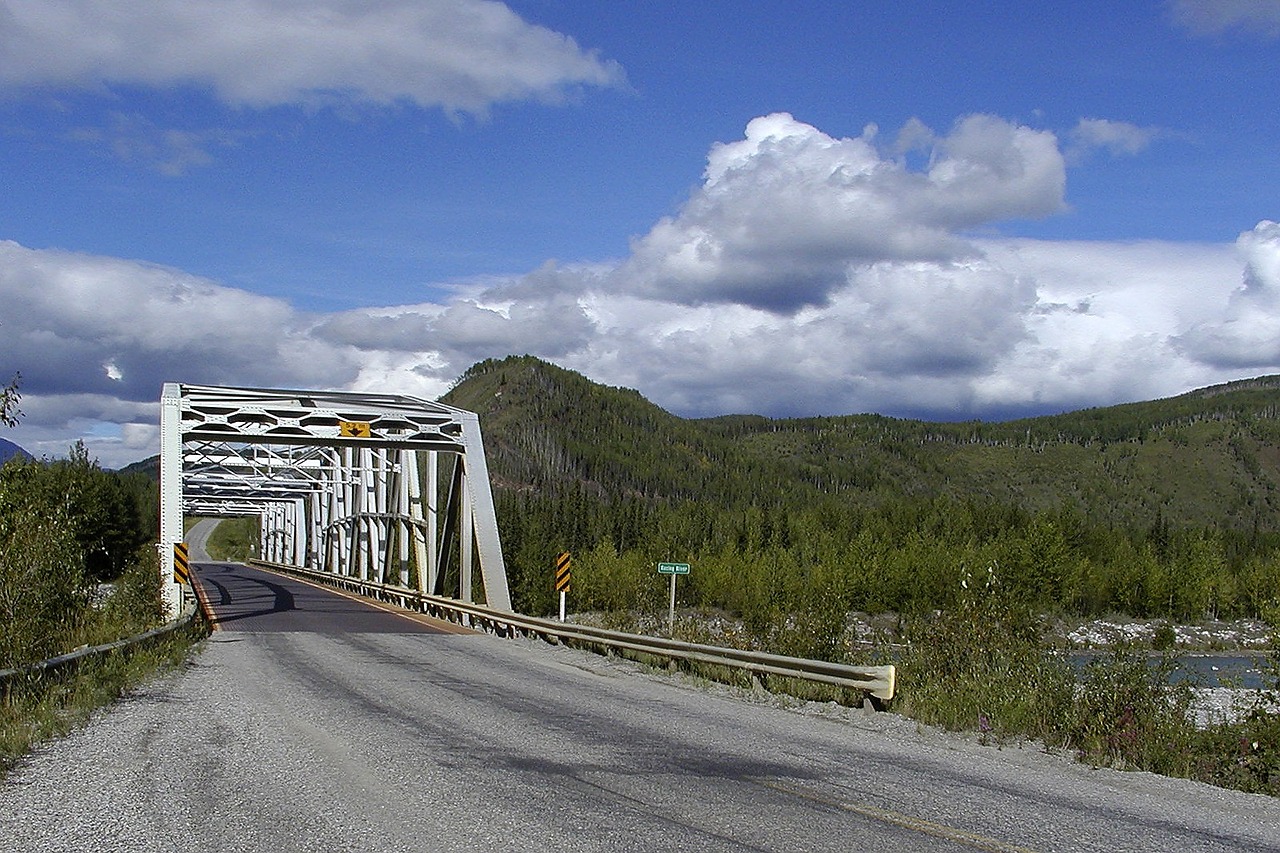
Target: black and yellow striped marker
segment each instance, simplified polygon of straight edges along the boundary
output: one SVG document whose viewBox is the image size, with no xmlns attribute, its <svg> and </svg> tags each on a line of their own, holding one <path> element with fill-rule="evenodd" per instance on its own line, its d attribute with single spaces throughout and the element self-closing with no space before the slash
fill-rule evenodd
<svg viewBox="0 0 1280 853">
<path fill-rule="evenodd" d="M 190 584 L 190 574 L 189 545 L 184 542 L 178 542 L 174 544 L 173 565 L 173 579 L 175 583 Z"/>
<path fill-rule="evenodd" d="M 557 557 L 555 563 L 555 592 L 564 592 L 568 591 L 570 585 L 571 565 L 571 556 L 569 552 L 562 552 Z"/>
</svg>

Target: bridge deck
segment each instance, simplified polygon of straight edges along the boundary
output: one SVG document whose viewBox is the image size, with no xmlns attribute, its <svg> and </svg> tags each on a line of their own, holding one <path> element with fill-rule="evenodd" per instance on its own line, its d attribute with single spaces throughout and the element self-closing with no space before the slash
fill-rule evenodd
<svg viewBox="0 0 1280 853">
<path fill-rule="evenodd" d="M 324 634 L 370 633 L 443 634 L 471 633 L 465 629 L 421 615 L 399 610 L 264 570 L 236 563 L 200 563 L 196 565 L 198 591 L 216 630 L 262 633 L 305 632 Z"/>
</svg>

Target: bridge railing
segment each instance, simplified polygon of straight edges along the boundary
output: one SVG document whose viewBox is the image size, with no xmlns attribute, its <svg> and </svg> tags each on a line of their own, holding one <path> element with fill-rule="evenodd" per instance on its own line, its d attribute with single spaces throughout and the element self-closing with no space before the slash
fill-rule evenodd
<svg viewBox="0 0 1280 853">
<path fill-rule="evenodd" d="M 443 620 L 506 637 L 535 636 L 552 643 L 570 645 L 605 652 L 628 652 L 661 659 L 745 671 L 760 682 L 770 677 L 792 678 L 860 692 L 871 698 L 875 707 L 881 707 L 894 697 L 896 674 L 895 666 L 854 666 L 747 650 L 697 644 L 673 639 L 640 635 L 533 617 L 418 592 L 410 589 L 253 559 L 252 564 L 420 612 Z"/>
</svg>

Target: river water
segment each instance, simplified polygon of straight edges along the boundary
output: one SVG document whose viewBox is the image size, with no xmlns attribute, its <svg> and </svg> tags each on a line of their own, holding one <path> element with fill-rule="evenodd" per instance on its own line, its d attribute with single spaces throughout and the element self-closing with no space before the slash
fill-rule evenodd
<svg viewBox="0 0 1280 853">
<path fill-rule="evenodd" d="M 1174 653 L 1175 668 L 1171 675 L 1171 680 L 1177 683 L 1188 682 L 1197 687 L 1255 689 L 1275 687 L 1275 677 L 1266 653 L 1218 652 Z M 1071 664 L 1081 672 L 1091 660 L 1107 657 L 1106 651 L 1070 652 Z M 1153 666 L 1159 663 L 1160 655 L 1153 655 L 1149 657 Z"/>
</svg>

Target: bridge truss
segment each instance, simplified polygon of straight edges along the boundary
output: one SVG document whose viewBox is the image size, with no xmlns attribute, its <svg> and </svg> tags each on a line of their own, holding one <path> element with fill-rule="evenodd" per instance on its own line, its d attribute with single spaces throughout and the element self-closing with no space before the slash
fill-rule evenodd
<svg viewBox="0 0 1280 853">
<path fill-rule="evenodd" d="M 473 413 L 438 403 L 405 396 L 164 384 L 161 402 L 161 546 L 168 555 L 184 537 L 183 516 L 257 516 L 261 523 L 260 555 L 263 559 L 472 601 L 477 567 L 487 605 L 506 611 L 512 609 L 478 420 Z M 168 570 L 165 559 L 166 602 L 175 613 L 185 591 Z"/>
</svg>

